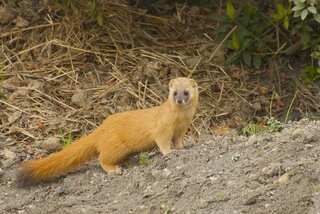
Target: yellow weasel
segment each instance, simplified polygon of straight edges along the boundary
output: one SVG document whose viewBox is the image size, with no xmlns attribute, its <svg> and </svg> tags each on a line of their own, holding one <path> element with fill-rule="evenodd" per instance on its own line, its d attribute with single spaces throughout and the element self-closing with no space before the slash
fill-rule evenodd
<svg viewBox="0 0 320 214">
<path fill-rule="evenodd" d="M 198 87 L 195 80 L 187 78 L 176 78 L 169 81 L 169 95 L 167 101 L 157 107 L 114 114 L 105 119 L 101 125 L 88 135 L 82 137 L 72 144 L 60 151 L 41 159 L 28 161 L 23 164 L 17 176 L 17 181 L 19 186 L 25 186 L 40 181 L 49 179 L 66 173 L 72 169 L 79 166 L 94 157 L 98 156 L 100 164 L 105 171 L 110 173 L 115 172 L 120 172 L 121 168 L 117 164 L 130 154 L 151 150 L 157 145 L 164 156 L 172 151 L 171 146 L 173 141 L 173 147 L 177 149 L 183 147 L 183 138 L 194 117 L 198 104 Z"/>
</svg>

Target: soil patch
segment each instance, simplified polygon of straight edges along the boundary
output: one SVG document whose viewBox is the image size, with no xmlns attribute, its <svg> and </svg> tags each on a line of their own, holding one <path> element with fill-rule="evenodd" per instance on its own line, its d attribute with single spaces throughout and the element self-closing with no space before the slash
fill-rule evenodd
<svg viewBox="0 0 320 214">
<path fill-rule="evenodd" d="M 308 213 L 316 214 L 320 212 L 320 169 L 319 165 L 320 143 L 320 122 L 303 120 L 299 122 L 288 124 L 280 133 L 265 133 L 259 136 L 246 137 L 242 136 L 203 136 L 196 142 L 191 138 L 186 139 L 186 147 L 165 157 L 158 153 L 152 153 L 153 157 L 150 165 L 146 166 L 140 165 L 135 156 L 128 162 L 124 163 L 124 172 L 120 175 L 107 175 L 100 167 L 96 161 L 92 161 L 77 171 L 52 182 L 22 189 L 17 188 L 14 183 L 17 166 L 3 168 L 2 172 L 0 190 L 4 194 L 0 194 L 0 213 L 151 213 L 176 213 L 291 213 L 301 214 Z M 8 160 L 1 153 L 1 161 Z M 7 151 L 13 150 L 8 146 Z"/>
</svg>

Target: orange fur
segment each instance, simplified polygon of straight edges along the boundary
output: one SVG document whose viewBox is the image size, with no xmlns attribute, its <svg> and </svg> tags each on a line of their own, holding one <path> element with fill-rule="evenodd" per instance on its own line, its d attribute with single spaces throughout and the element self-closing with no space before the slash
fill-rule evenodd
<svg viewBox="0 0 320 214">
<path fill-rule="evenodd" d="M 183 78 L 178 78 L 170 81 L 169 86 L 169 96 L 166 102 L 157 107 L 141 110 L 132 111 L 115 114 L 110 116 L 95 130 L 90 134 L 81 138 L 61 151 L 50 155 L 47 157 L 37 160 L 28 161 L 22 165 L 22 168 L 18 174 L 17 181 L 20 186 L 24 186 L 38 181 L 45 180 L 61 175 L 82 164 L 89 159 L 98 156 L 100 164 L 106 172 L 120 172 L 121 170 L 117 164 L 130 154 L 149 150 L 158 146 L 162 154 L 165 155 L 172 151 L 171 146 L 172 142 L 175 149 L 183 147 L 183 139 L 186 132 L 191 123 L 198 104 L 198 88 L 196 83 L 193 79 Z"/>
</svg>

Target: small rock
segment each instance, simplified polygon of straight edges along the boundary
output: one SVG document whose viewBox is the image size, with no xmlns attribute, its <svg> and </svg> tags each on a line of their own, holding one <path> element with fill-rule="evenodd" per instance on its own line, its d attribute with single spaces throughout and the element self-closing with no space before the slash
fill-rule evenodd
<svg viewBox="0 0 320 214">
<path fill-rule="evenodd" d="M 9 123 L 11 124 L 18 120 L 21 116 L 22 115 L 21 111 L 17 111 L 9 115 L 8 120 Z"/>
<path fill-rule="evenodd" d="M 279 184 L 287 184 L 289 180 L 289 176 L 290 177 L 288 173 L 283 174 L 277 181 Z"/>
<path fill-rule="evenodd" d="M 43 87 L 41 86 L 45 85 L 43 83 L 36 80 L 31 80 L 31 81 L 28 85 L 28 87 L 34 89 L 39 89 Z"/>
<path fill-rule="evenodd" d="M 303 130 L 298 128 L 292 132 L 292 139 L 295 139 L 302 136 L 303 134 Z"/>
<path fill-rule="evenodd" d="M 218 178 L 214 176 L 212 176 L 208 178 L 210 179 L 208 180 L 215 181 L 218 179 Z"/>
<path fill-rule="evenodd" d="M 143 193 L 143 197 L 146 198 L 150 196 L 154 195 L 154 191 L 152 190 L 151 186 L 147 186 L 146 189 L 141 193 Z"/>
<path fill-rule="evenodd" d="M 62 187 L 58 187 L 55 189 L 55 193 L 60 196 L 64 194 L 65 192 L 63 188 Z"/>
<path fill-rule="evenodd" d="M 313 148 L 313 145 L 311 144 L 305 144 L 305 148 L 308 149 Z"/>
<path fill-rule="evenodd" d="M 4 136 L 0 136 L 0 144 L 4 144 L 7 143 L 8 137 Z"/>
<path fill-rule="evenodd" d="M 283 167 L 279 164 L 276 163 L 272 163 L 262 169 L 261 171 L 262 175 L 269 177 L 278 176 L 282 175 L 284 172 L 284 171 Z"/>
<path fill-rule="evenodd" d="M 207 178 L 200 176 L 196 176 L 194 179 L 196 183 L 200 184 L 200 185 L 204 184 L 207 180 Z"/>
<path fill-rule="evenodd" d="M 2 82 L 1 87 L 9 91 L 13 91 L 17 90 L 20 85 L 20 83 L 18 79 L 14 78 L 8 78 L 10 79 L 6 79 L 1 82 L 1 84 Z"/>
<path fill-rule="evenodd" d="M 307 144 L 310 143 L 314 142 L 318 139 L 318 135 L 317 137 L 316 133 L 312 132 L 308 132 L 308 134 L 307 132 L 303 141 L 303 143 Z"/>
<path fill-rule="evenodd" d="M 185 140 L 184 144 L 186 148 L 188 148 L 192 146 L 195 142 L 195 139 L 193 137 L 189 136 L 185 139 Z"/>
<path fill-rule="evenodd" d="M 256 102 L 253 104 L 253 108 L 258 111 L 261 110 L 262 106 L 261 106 L 260 102 Z"/>
<path fill-rule="evenodd" d="M 246 200 L 244 204 L 247 205 L 251 205 L 257 203 L 257 197 L 255 196 L 252 197 Z"/>
<path fill-rule="evenodd" d="M 4 174 L 4 170 L 0 168 L 0 179 Z"/>
<path fill-rule="evenodd" d="M 251 189 L 258 189 L 261 185 L 258 181 L 254 180 L 248 183 L 248 187 Z"/>
<path fill-rule="evenodd" d="M 266 179 L 265 179 L 262 177 L 258 177 L 256 180 L 257 182 L 261 184 L 265 184 L 266 183 Z"/>
<path fill-rule="evenodd" d="M 60 144 L 60 139 L 57 137 L 50 137 L 44 141 L 40 142 L 39 147 L 40 145 L 40 148 L 47 151 L 51 153 L 51 152 L 55 152 L 61 149 L 62 147 L 61 142 Z"/>
<path fill-rule="evenodd" d="M 236 162 L 237 161 L 240 159 L 240 155 L 239 154 L 236 154 L 232 155 L 231 159 Z"/>
<path fill-rule="evenodd" d="M 171 174 L 173 173 L 168 169 L 166 167 L 163 171 L 164 176 L 167 177 Z"/>
<path fill-rule="evenodd" d="M 151 170 L 151 174 L 154 178 L 158 178 L 161 177 L 161 173 L 162 174 L 160 170 L 153 169 Z"/>
<path fill-rule="evenodd" d="M 29 26 L 30 24 L 30 22 L 29 21 L 25 19 L 20 16 L 19 16 L 15 19 L 16 27 L 21 28 L 25 28 Z"/>
<path fill-rule="evenodd" d="M 198 205 L 200 209 L 202 209 L 207 208 L 209 203 L 207 203 L 209 202 L 203 199 L 200 199 L 199 201 L 199 205 Z"/>
<path fill-rule="evenodd" d="M 86 104 L 86 95 L 85 91 L 79 91 L 77 92 L 72 96 L 71 101 L 75 104 L 80 107 L 84 107 Z"/>
<path fill-rule="evenodd" d="M 7 159 L 12 161 L 16 158 L 16 154 L 8 149 L 4 149 L 3 155 L 5 159 Z"/>
<path fill-rule="evenodd" d="M 0 165 L 4 166 L 2 167 L 4 168 L 8 168 L 12 166 L 12 164 L 13 166 L 15 162 L 16 161 L 12 160 L 6 159 L 8 160 L 4 160 L 0 161 Z"/>
<path fill-rule="evenodd" d="M 259 140 L 257 136 L 255 135 L 251 135 L 248 139 L 247 143 L 245 144 L 250 145 L 256 144 Z"/>
<path fill-rule="evenodd" d="M 0 11 L 0 15 L 1 19 L 0 20 L 0 24 L 5 25 L 13 21 L 16 16 L 16 12 L 14 10 L 7 6 L 7 7 L 2 8 Z"/>
<path fill-rule="evenodd" d="M 186 65 L 189 67 L 194 67 L 198 62 L 199 64 L 199 60 L 201 60 L 201 56 L 192 56 L 188 58 L 185 60 Z"/>
</svg>

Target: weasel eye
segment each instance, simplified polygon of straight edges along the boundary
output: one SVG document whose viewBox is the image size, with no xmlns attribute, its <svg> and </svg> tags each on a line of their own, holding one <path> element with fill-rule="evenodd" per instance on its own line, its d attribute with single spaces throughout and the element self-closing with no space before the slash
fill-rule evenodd
<svg viewBox="0 0 320 214">
<path fill-rule="evenodd" d="M 186 91 L 185 89 L 184 94 L 186 96 L 190 95 L 189 94 L 189 91 Z"/>
<path fill-rule="evenodd" d="M 175 97 L 177 95 L 177 91 L 174 91 L 173 94 Z"/>
</svg>

